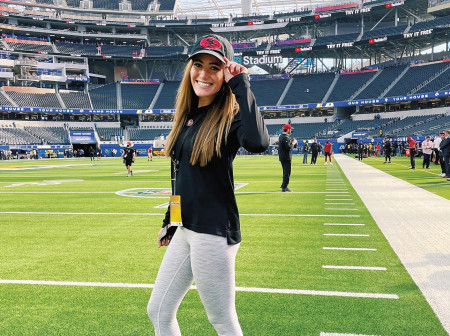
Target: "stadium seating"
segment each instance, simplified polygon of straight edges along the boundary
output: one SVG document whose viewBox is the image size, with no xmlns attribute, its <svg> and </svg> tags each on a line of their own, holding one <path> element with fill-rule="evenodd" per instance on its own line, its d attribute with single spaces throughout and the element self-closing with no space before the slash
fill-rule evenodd
<svg viewBox="0 0 450 336">
<path fill-rule="evenodd" d="M 401 79 L 389 91 L 385 96 L 397 96 L 404 95 L 408 94 L 420 84 L 433 77 L 437 73 L 445 69 L 449 65 L 448 61 L 447 63 L 437 63 L 427 64 L 420 66 L 415 66 L 410 68 Z"/>
<path fill-rule="evenodd" d="M 57 97 L 55 93 L 41 93 L 23 92 L 19 92 L 8 90 L 7 93 L 12 99 L 12 100 L 16 102 L 18 106 L 35 107 L 60 108 L 62 108 Z"/>
<path fill-rule="evenodd" d="M 129 130 L 128 128 L 129 139 L 133 141 L 145 141 L 152 140 L 157 137 L 163 135 L 168 135 L 170 131 L 170 129 L 164 129 L 142 128 L 130 128 Z"/>
<path fill-rule="evenodd" d="M 45 143 L 50 144 L 64 144 L 68 143 L 68 135 L 66 130 L 62 127 L 41 127 L 25 126 L 24 130 L 35 137 L 39 139 L 43 139 Z"/>
<path fill-rule="evenodd" d="M 415 23 L 408 32 L 409 33 L 426 30 L 429 29 L 444 26 L 448 26 L 450 23 L 450 16 L 445 16 L 433 20 Z"/>
<path fill-rule="evenodd" d="M 146 46 L 145 51 L 148 57 L 155 56 L 166 56 L 179 54 L 183 53 L 185 47 L 181 46 L 150 46 L 152 47 L 147 47 Z"/>
<path fill-rule="evenodd" d="M 123 129 L 119 127 L 97 127 L 96 130 L 100 139 L 103 141 L 110 141 L 111 139 L 112 138 L 118 136 L 123 136 Z"/>
<path fill-rule="evenodd" d="M 352 73 L 343 75 L 341 74 L 338 79 L 330 95 L 327 100 L 328 102 L 343 101 L 347 100 L 359 89 L 369 80 L 377 73 L 375 72 L 371 72 L 367 73 Z"/>
<path fill-rule="evenodd" d="M 97 45 L 95 44 L 88 44 L 68 43 L 57 42 L 55 43 L 57 50 L 61 53 L 65 54 L 78 55 L 97 55 L 98 51 L 97 50 Z"/>
<path fill-rule="evenodd" d="M 24 43 L 10 42 L 9 40 L 8 45 L 15 50 L 22 51 L 40 52 L 53 53 L 53 50 L 51 45 L 46 45 L 34 44 Z"/>
<path fill-rule="evenodd" d="M 150 105 L 160 85 L 138 84 L 121 84 L 122 100 L 122 107 L 125 109 L 147 109 Z"/>
<path fill-rule="evenodd" d="M 162 11 L 173 11 L 174 9 L 175 4 L 176 0 L 159 0 L 160 6 L 159 10 Z"/>
<path fill-rule="evenodd" d="M 155 109 L 173 109 L 175 105 L 176 91 L 178 88 L 180 84 L 180 82 L 176 81 L 168 81 L 164 83 L 164 86 L 160 93 L 156 102 L 154 106 Z"/>
<path fill-rule="evenodd" d="M 3 126 L 0 130 L 0 144 L 4 145 L 8 144 L 9 145 L 27 145 L 25 144 L 33 145 L 37 145 L 42 143 L 41 139 L 37 137 L 30 134 L 23 129 L 17 128 L 3 128 Z"/>
<path fill-rule="evenodd" d="M 319 74 L 301 75 L 294 77 L 293 81 L 285 97 L 282 102 L 282 105 L 288 105 L 310 103 L 316 103 L 321 102 L 328 90 L 335 77 L 335 73 L 322 73 L 324 74 Z"/>
<path fill-rule="evenodd" d="M 117 109 L 117 99 L 116 84 L 112 83 L 98 87 L 92 88 L 88 91 L 91 98 L 92 104 L 94 109 Z"/>
<path fill-rule="evenodd" d="M 406 25 L 400 25 L 402 26 L 392 27 L 379 28 L 377 29 L 371 30 L 364 32 L 362 39 L 361 37 L 362 40 L 366 40 L 374 38 L 378 38 L 388 36 L 394 35 L 398 35 L 403 33 L 407 27 Z"/>
<path fill-rule="evenodd" d="M 289 80 L 284 79 L 279 80 L 259 80 L 251 81 L 251 88 L 254 94 L 256 99 L 259 106 L 276 106 L 277 102 L 284 90 Z"/>
<path fill-rule="evenodd" d="M 359 33 L 350 33 L 352 34 L 347 34 L 335 35 L 319 37 L 315 40 L 314 46 L 318 46 L 323 45 L 340 43 L 347 42 L 354 42 L 357 38 L 359 35 Z"/>
<path fill-rule="evenodd" d="M 92 108 L 91 103 L 89 99 L 89 96 L 84 92 L 74 92 L 72 91 L 68 92 L 60 89 L 59 93 L 67 108 L 87 109 L 91 109 Z"/>
<path fill-rule="evenodd" d="M 0 93 L 0 106 L 12 106 L 12 105 L 7 98 Z"/>
<path fill-rule="evenodd" d="M 380 97 L 381 93 L 387 89 L 388 87 L 402 72 L 405 69 L 406 65 L 397 66 L 389 67 L 382 69 L 380 74 L 361 92 L 354 98 L 355 100 L 372 98 L 376 98 Z"/>
</svg>

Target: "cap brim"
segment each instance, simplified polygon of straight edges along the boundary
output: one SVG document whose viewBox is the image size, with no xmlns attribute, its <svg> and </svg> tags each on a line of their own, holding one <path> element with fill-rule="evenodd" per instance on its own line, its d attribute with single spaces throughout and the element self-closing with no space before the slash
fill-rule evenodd
<svg viewBox="0 0 450 336">
<path fill-rule="evenodd" d="M 206 49 L 204 50 L 200 50 L 190 56 L 189 56 L 188 60 L 192 59 L 195 55 L 202 54 L 208 54 L 214 56 L 219 59 L 222 63 L 226 64 L 226 62 L 223 56 L 219 53 L 213 50 L 210 50 Z"/>
</svg>

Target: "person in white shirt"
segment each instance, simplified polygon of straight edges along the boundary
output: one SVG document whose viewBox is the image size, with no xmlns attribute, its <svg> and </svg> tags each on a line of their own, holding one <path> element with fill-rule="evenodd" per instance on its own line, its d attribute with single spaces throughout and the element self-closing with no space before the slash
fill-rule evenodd
<svg viewBox="0 0 450 336">
<path fill-rule="evenodd" d="M 423 162 L 422 167 L 428 169 L 429 169 L 430 161 L 433 150 L 434 145 L 432 141 L 431 143 L 430 136 L 426 136 L 426 139 L 422 142 L 421 146 L 423 154 Z"/>
</svg>

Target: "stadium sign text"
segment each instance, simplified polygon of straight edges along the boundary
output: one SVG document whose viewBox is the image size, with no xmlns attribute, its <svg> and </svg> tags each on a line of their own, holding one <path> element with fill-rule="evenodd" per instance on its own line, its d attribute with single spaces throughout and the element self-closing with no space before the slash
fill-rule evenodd
<svg viewBox="0 0 450 336">
<path fill-rule="evenodd" d="M 422 31 L 421 31 L 410 33 L 405 33 L 403 34 L 404 38 L 410 38 L 420 36 L 428 35 L 432 34 L 433 30 L 434 29 L 430 29 Z"/>
<path fill-rule="evenodd" d="M 269 64 L 282 63 L 283 61 L 283 57 L 281 56 L 273 56 L 263 55 L 260 57 L 248 56 L 244 56 L 243 59 L 243 65 L 250 65 L 265 64 Z"/>
</svg>

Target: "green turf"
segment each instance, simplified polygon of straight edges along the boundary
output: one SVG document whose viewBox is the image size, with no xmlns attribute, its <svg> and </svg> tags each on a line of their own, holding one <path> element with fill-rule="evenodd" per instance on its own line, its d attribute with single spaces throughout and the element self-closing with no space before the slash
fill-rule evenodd
<svg viewBox="0 0 450 336">
<path fill-rule="evenodd" d="M 318 335 L 323 332 L 392 336 L 442 336 L 447 334 L 359 198 L 337 166 L 300 165 L 301 158 L 295 156 L 290 186 L 296 193 L 280 193 L 281 167 L 276 157 L 262 156 L 237 157 L 235 164 L 235 183 L 249 183 L 235 192 L 241 215 L 243 241 L 237 257 L 236 286 L 330 291 L 394 294 L 399 295 L 399 300 L 304 295 L 237 292 L 236 298 L 238 314 L 245 335 Z M 134 188 L 169 188 L 169 161 L 165 158 L 155 158 L 153 163 L 139 157 L 134 167 L 135 176 L 128 178 L 120 159 L 107 159 L 92 163 L 87 159 L 0 162 L 0 267 L 0 279 L 153 284 L 165 249 L 157 249 L 155 239 L 166 209 L 154 208 L 168 201 L 167 196 L 127 197 L 116 195 L 117 191 Z M 0 284 L 0 335 L 153 335 L 153 328 L 146 314 L 146 305 L 152 289 Z M 214 335 L 196 291 L 191 289 L 182 304 L 178 316 L 183 335 Z M 385 266 L 388 271 L 366 271 L 323 269 L 322 265 Z M 353 205 L 325 205 L 327 195 L 352 199 Z M 327 247 L 369 247 L 377 251 L 347 251 L 323 250 Z M 323 236 L 327 233 L 356 233 L 371 235 L 362 238 Z M 12 167 L 24 168 L 39 165 L 56 165 L 61 167 L 33 170 L 3 170 Z M 364 223 L 364 226 L 325 226 L 324 223 Z M 325 190 L 343 188 L 334 185 L 335 181 L 342 181 L 349 192 Z M 327 215 L 322 217 L 264 216 L 269 215 Z M 357 209 L 356 211 L 326 210 L 327 207 Z M 51 184 L 45 181 L 78 180 Z M 83 166 L 62 167 L 65 164 L 87 164 Z M 49 212 L 29 215 L 24 212 Z M 112 215 L 108 213 L 127 213 L 122 215 Z M 337 217 L 349 214 L 356 217 Z M 427 174 L 418 170 L 412 173 Z"/>
</svg>

